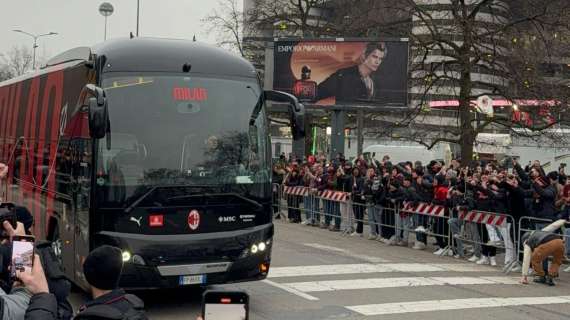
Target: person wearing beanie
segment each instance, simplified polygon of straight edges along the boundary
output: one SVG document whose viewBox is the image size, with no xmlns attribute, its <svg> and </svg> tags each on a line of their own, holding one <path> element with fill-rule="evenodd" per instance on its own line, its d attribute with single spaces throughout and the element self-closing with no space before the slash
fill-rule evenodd
<svg viewBox="0 0 570 320">
<path fill-rule="evenodd" d="M 89 301 L 80 308 L 78 313 L 74 318 L 75 320 L 114 319 L 123 319 L 144 320 L 148 319 L 145 314 L 143 301 L 134 295 L 130 294 L 119 288 L 119 281 L 123 267 L 122 253 L 119 248 L 107 245 L 103 245 L 90 252 L 83 264 L 83 273 L 90 287 L 93 300 Z M 20 273 L 19 277 L 26 287 L 33 295 L 26 313 L 26 320 L 56 320 L 58 315 L 57 302 L 54 295 L 50 292 L 41 263 L 36 263 L 40 258 L 36 255 L 34 265 L 31 273 Z"/>
</svg>

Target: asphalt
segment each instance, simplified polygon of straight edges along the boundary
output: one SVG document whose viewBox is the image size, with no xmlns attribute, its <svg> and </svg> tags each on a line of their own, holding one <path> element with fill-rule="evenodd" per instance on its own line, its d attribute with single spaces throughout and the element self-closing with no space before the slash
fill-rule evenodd
<svg viewBox="0 0 570 320">
<path fill-rule="evenodd" d="M 213 289 L 244 290 L 250 295 L 250 319 L 274 320 L 325 319 L 490 319 L 570 319 L 570 274 L 562 273 L 554 288 L 538 284 L 522 285 L 517 283 L 519 273 L 505 275 L 499 267 L 481 266 L 451 257 L 440 257 L 433 255 L 431 250 L 419 251 L 408 248 L 390 246 L 363 238 L 342 236 L 338 233 L 302 225 L 276 221 L 276 231 L 272 256 L 272 270 L 267 281 L 262 281 L 219 286 Z M 200 312 L 202 289 L 189 289 L 150 291 L 137 293 L 145 301 L 149 319 L 194 319 Z M 77 292 L 71 297 L 76 308 L 87 297 Z M 371 314 L 355 308 L 364 305 Z M 559 295 L 562 302 L 553 303 Z"/>
</svg>

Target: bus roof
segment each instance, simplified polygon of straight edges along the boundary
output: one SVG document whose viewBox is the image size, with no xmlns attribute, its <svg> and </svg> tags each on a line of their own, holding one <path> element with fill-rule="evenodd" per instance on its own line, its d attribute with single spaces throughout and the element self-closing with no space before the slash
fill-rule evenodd
<svg viewBox="0 0 570 320">
<path fill-rule="evenodd" d="M 187 40 L 152 38 L 140 37 L 142 38 L 109 40 L 93 47 L 92 52 L 97 55 L 105 55 L 107 59 L 103 72 L 182 72 L 184 63 L 191 65 L 191 72 L 218 75 L 226 75 L 248 77 L 256 77 L 256 72 L 252 64 L 243 58 L 211 45 Z"/>
<path fill-rule="evenodd" d="M 54 71 L 68 68 L 86 62 L 91 59 L 93 54 L 100 56 L 104 54 L 107 58 L 103 72 L 182 72 L 184 64 L 189 64 L 191 68 L 190 73 L 200 73 L 212 75 L 219 75 L 249 77 L 256 78 L 256 71 L 252 64 L 243 58 L 211 45 L 187 40 L 139 37 L 141 38 L 109 40 L 91 47 L 80 47 L 68 50 L 50 59 L 44 68 L 0 83 L 0 87 L 21 81 Z"/>
</svg>

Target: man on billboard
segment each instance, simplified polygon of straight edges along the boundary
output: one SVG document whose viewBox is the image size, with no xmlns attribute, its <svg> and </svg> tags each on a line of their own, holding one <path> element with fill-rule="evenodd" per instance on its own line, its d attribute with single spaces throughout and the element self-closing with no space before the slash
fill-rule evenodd
<svg viewBox="0 0 570 320">
<path fill-rule="evenodd" d="M 317 100 L 333 97 L 338 101 L 373 100 L 377 91 L 374 80 L 372 76 L 378 69 L 385 57 L 387 53 L 386 47 L 384 42 L 370 42 L 364 49 L 359 59 L 358 64 L 348 67 L 340 69 L 335 72 L 318 85 L 317 92 Z"/>
</svg>

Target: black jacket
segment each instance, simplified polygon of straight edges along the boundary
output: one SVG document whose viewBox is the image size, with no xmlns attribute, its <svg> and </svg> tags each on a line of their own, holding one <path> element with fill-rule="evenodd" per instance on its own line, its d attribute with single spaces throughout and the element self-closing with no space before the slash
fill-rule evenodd
<svg viewBox="0 0 570 320">
<path fill-rule="evenodd" d="M 539 231 L 532 231 L 522 236 L 523 239 L 527 238 L 528 239 L 527 244 L 532 250 L 536 249 L 539 246 L 553 240 L 561 239 L 561 237 L 551 232 Z"/>
<path fill-rule="evenodd" d="M 75 316 L 74 320 L 93 320 L 112 319 L 117 320 L 121 319 L 138 320 L 144 320 L 148 319 L 144 312 L 144 303 L 137 297 L 131 294 L 126 294 L 123 289 L 118 289 L 99 297 L 87 303 L 81 307 L 79 313 Z M 57 320 L 57 301 L 54 294 L 44 293 L 35 295 L 31 298 L 25 318 L 27 320 Z"/>
<path fill-rule="evenodd" d="M 363 186 L 363 191 L 367 202 L 372 204 L 379 205 L 383 204 L 386 194 L 386 190 L 383 183 L 382 179 L 379 177 L 375 177 L 372 179 L 365 179 Z"/>
<path fill-rule="evenodd" d="M 359 203 L 363 203 L 365 202 L 364 193 L 364 179 L 361 177 L 355 177 L 351 176 L 348 181 L 351 187 L 351 197 L 354 202 Z"/>
<path fill-rule="evenodd" d="M 408 202 L 418 203 L 421 199 L 416 190 L 413 186 L 409 186 L 411 187 L 402 187 L 402 192 L 403 192 L 402 196 L 402 200 Z"/>
<path fill-rule="evenodd" d="M 502 182 L 499 186 L 507 191 L 508 207 L 508 211 L 511 216 L 512 214 L 516 224 L 520 219 L 520 217 L 528 215 L 527 209 L 525 204 L 526 192 L 520 186 L 514 187 L 506 182 Z"/>
<path fill-rule="evenodd" d="M 557 213 L 555 206 L 555 202 L 557 195 L 557 191 L 556 187 L 551 184 L 545 187 L 541 187 L 536 181 L 533 185 L 533 190 L 538 196 L 533 203 L 533 207 L 534 215 L 541 218 L 550 219 L 556 219 Z"/>
<path fill-rule="evenodd" d="M 337 101 L 369 100 L 368 93 L 357 66 L 350 67 L 338 70 L 318 85 L 317 92 L 317 100 L 330 97 L 335 97 Z M 373 93 L 376 93 L 376 87 Z"/>
<path fill-rule="evenodd" d="M 422 180 L 421 184 L 417 184 L 417 182 L 414 178 L 413 184 L 412 184 L 416 189 L 416 191 L 419 197 L 419 201 L 429 203 L 432 201 L 433 197 L 433 178 L 432 178 L 428 176 L 423 176 L 421 182 Z"/>
</svg>

